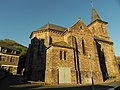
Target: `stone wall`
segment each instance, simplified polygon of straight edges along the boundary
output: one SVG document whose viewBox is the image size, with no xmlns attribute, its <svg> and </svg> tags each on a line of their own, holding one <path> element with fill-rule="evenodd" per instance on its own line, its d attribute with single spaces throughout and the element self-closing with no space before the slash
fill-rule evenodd
<svg viewBox="0 0 120 90">
<path fill-rule="evenodd" d="M 90 32 L 86 25 L 80 20 L 78 20 L 78 22 L 74 24 L 71 28 L 72 31 L 73 29 L 72 33 L 72 37 L 73 35 L 76 39 L 76 42 L 78 50 L 79 66 L 81 76 L 81 80 L 82 82 L 80 83 L 86 83 L 90 82 L 90 66 L 91 68 L 93 74 L 93 78 L 96 84 L 96 82 L 104 81 L 102 79 L 101 69 L 100 71 L 100 66 L 99 62 L 97 49 L 96 46 L 94 39 L 94 37 L 92 33 L 90 33 Z M 88 58 L 88 55 L 90 55 L 90 58 Z M 82 28 L 79 27 L 81 26 Z M 90 62 L 90 65 L 89 64 Z"/>
<path fill-rule="evenodd" d="M 75 78 L 75 74 L 73 73 L 75 73 L 74 60 L 74 53 L 73 49 L 64 48 L 52 46 L 53 47 L 50 47 L 47 51 L 46 67 L 45 76 L 45 80 L 47 83 L 51 83 L 58 84 L 59 83 L 58 80 L 59 82 L 58 75 L 59 71 L 59 67 L 70 67 L 71 71 L 72 71 L 71 82 L 71 83 L 75 83 L 76 82 Z M 62 60 L 60 60 L 60 51 L 64 51 L 62 52 L 66 51 L 66 59 L 65 61 L 63 56 L 65 55 L 62 56 Z M 55 53 L 52 53 L 53 52 Z"/>
<path fill-rule="evenodd" d="M 112 45 L 107 43 L 101 42 L 99 41 L 100 46 L 101 44 L 101 50 L 103 50 L 105 58 L 106 67 L 107 67 L 108 76 L 114 76 L 119 75 L 119 70 L 117 66 L 117 63 L 115 57 L 114 51 Z"/>
<path fill-rule="evenodd" d="M 108 32 L 106 26 L 107 23 L 103 21 L 97 21 L 96 19 L 96 21 L 88 26 L 88 27 L 93 35 L 96 37 L 97 36 L 98 38 L 96 40 L 99 45 L 98 48 L 99 46 L 99 50 L 98 52 L 99 56 L 98 54 L 99 62 L 105 61 L 104 62 L 104 63 L 106 70 L 107 75 L 108 73 L 107 77 L 114 76 L 115 76 L 119 75 L 119 71 L 117 65 L 115 57 L 115 55 L 113 47 L 113 42 L 111 42 L 109 35 L 108 37 Z M 103 72 L 104 74 L 104 71 Z"/>
<path fill-rule="evenodd" d="M 37 75 L 42 75 L 44 79 L 43 81 L 44 81 L 49 84 L 60 84 L 60 70 L 65 69 L 63 68 L 67 67 L 69 71 L 70 68 L 70 79 L 68 83 L 75 84 L 80 84 L 91 83 L 91 77 L 93 77 L 94 83 L 96 83 L 104 81 L 110 76 L 118 75 L 119 74 L 117 66 L 115 59 L 114 52 L 112 45 L 113 44 L 108 36 L 107 30 L 106 27 L 106 23 L 101 21 L 96 21 L 88 26 L 88 27 L 83 23 L 81 19 L 77 19 L 79 20 L 67 30 L 64 32 L 49 29 L 47 30 L 43 30 L 36 32 L 32 34 L 31 38 L 35 37 L 37 38 L 36 42 L 32 41 L 30 46 L 31 48 L 28 53 L 31 53 L 29 57 L 30 65 L 27 66 L 31 69 L 28 70 L 31 72 L 30 77 L 38 80 Z M 40 46 L 38 42 L 42 39 L 44 39 L 44 46 L 46 51 L 44 55 L 47 56 L 43 59 L 41 59 L 40 54 L 38 54 Z M 60 42 L 60 41 L 65 42 L 63 43 L 69 46 L 64 46 L 55 45 L 56 42 Z M 40 68 L 37 68 L 41 65 L 45 66 L 43 72 L 41 72 Z"/>
<path fill-rule="evenodd" d="M 108 35 L 107 26 L 106 28 L 106 23 L 105 23 L 101 21 L 95 21 L 95 22 L 89 25 L 88 28 L 90 30 L 92 34 L 99 36 L 104 36 L 102 37 L 106 40 L 110 40 Z"/>
</svg>

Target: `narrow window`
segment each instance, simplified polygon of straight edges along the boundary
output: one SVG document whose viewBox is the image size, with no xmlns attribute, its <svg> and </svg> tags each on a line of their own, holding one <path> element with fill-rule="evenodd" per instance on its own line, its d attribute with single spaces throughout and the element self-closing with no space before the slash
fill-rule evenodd
<svg viewBox="0 0 120 90">
<path fill-rule="evenodd" d="M 14 51 L 14 54 L 16 54 L 16 51 Z"/>
<path fill-rule="evenodd" d="M 103 26 L 101 24 L 101 29 L 103 32 Z"/>
<path fill-rule="evenodd" d="M 64 51 L 64 60 L 66 60 L 66 51 Z"/>
<path fill-rule="evenodd" d="M 82 40 L 82 46 L 83 54 L 85 54 L 85 49 L 84 40 Z"/>
<path fill-rule="evenodd" d="M 12 56 L 10 59 L 10 62 L 12 62 Z"/>
<path fill-rule="evenodd" d="M 0 46 L 0 51 L 1 53 L 1 49 L 2 49 Z"/>
<path fill-rule="evenodd" d="M 1 58 L 1 54 L 0 57 L 0 62 L 2 59 Z"/>
<path fill-rule="evenodd" d="M 62 60 L 62 51 L 60 51 L 60 60 Z"/>
<path fill-rule="evenodd" d="M 52 37 L 50 35 L 49 41 L 49 45 L 52 44 Z"/>
<path fill-rule="evenodd" d="M 2 52 L 5 53 L 8 51 L 6 49 L 2 49 Z"/>
<path fill-rule="evenodd" d="M 83 29 L 83 27 L 81 26 L 79 26 L 79 29 Z"/>
<path fill-rule="evenodd" d="M 1 61 L 5 61 L 4 62 L 6 61 L 6 56 L 1 56 Z"/>
</svg>

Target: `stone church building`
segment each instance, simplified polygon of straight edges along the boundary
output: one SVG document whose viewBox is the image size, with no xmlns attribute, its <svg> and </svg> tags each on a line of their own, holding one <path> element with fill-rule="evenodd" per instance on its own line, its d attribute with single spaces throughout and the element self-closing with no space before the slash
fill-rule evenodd
<svg viewBox="0 0 120 90">
<path fill-rule="evenodd" d="M 38 81 L 42 81 L 46 83 L 53 84 L 65 84 L 63 83 L 72 84 L 80 84 L 91 83 L 92 78 L 94 82 L 94 83 L 106 81 L 109 77 L 119 75 L 119 71 L 118 66 L 116 61 L 113 47 L 113 43 L 108 35 L 108 31 L 106 27 L 108 23 L 102 20 L 96 11 L 94 7 L 92 7 L 91 23 L 87 26 L 85 25 L 83 21 L 79 18 L 78 19 L 71 27 L 67 28 L 52 24 L 47 24 L 43 26 L 37 30 L 32 32 L 30 36 L 31 42 L 31 44 L 29 44 L 29 48 L 27 53 L 27 57 L 25 71 L 25 77 L 27 80 Z"/>
</svg>

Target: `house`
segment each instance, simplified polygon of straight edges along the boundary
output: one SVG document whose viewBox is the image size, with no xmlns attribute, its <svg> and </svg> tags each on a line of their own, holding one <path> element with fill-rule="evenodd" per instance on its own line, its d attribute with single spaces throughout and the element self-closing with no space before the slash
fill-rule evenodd
<svg viewBox="0 0 120 90">
<path fill-rule="evenodd" d="M 14 74 L 14 76 L 17 72 L 17 70 L 19 58 L 20 51 L 17 50 L 7 46 L 0 46 L 0 68 L 6 70 L 10 73 Z"/>
</svg>

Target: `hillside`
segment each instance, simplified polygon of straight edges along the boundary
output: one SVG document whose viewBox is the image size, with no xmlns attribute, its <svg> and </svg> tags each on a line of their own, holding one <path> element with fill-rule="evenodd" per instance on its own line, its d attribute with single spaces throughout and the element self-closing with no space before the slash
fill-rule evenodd
<svg viewBox="0 0 120 90">
<path fill-rule="evenodd" d="M 117 62 L 119 65 L 120 67 L 120 56 L 116 56 Z"/>
<path fill-rule="evenodd" d="M 13 40 L 7 39 L 3 39 L 5 40 L 0 40 L 0 46 L 5 46 L 15 49 L 19 50 L 21 52 L 20 55 L 21 56 L 25 55 L 27 51 L 27 47 L 24 46 L 20 44 Z"/>
<path fill-rule="evenodd" d="M 116 56 L 117 60 L 120 60 L 120 56 Z"/>
</svg>

